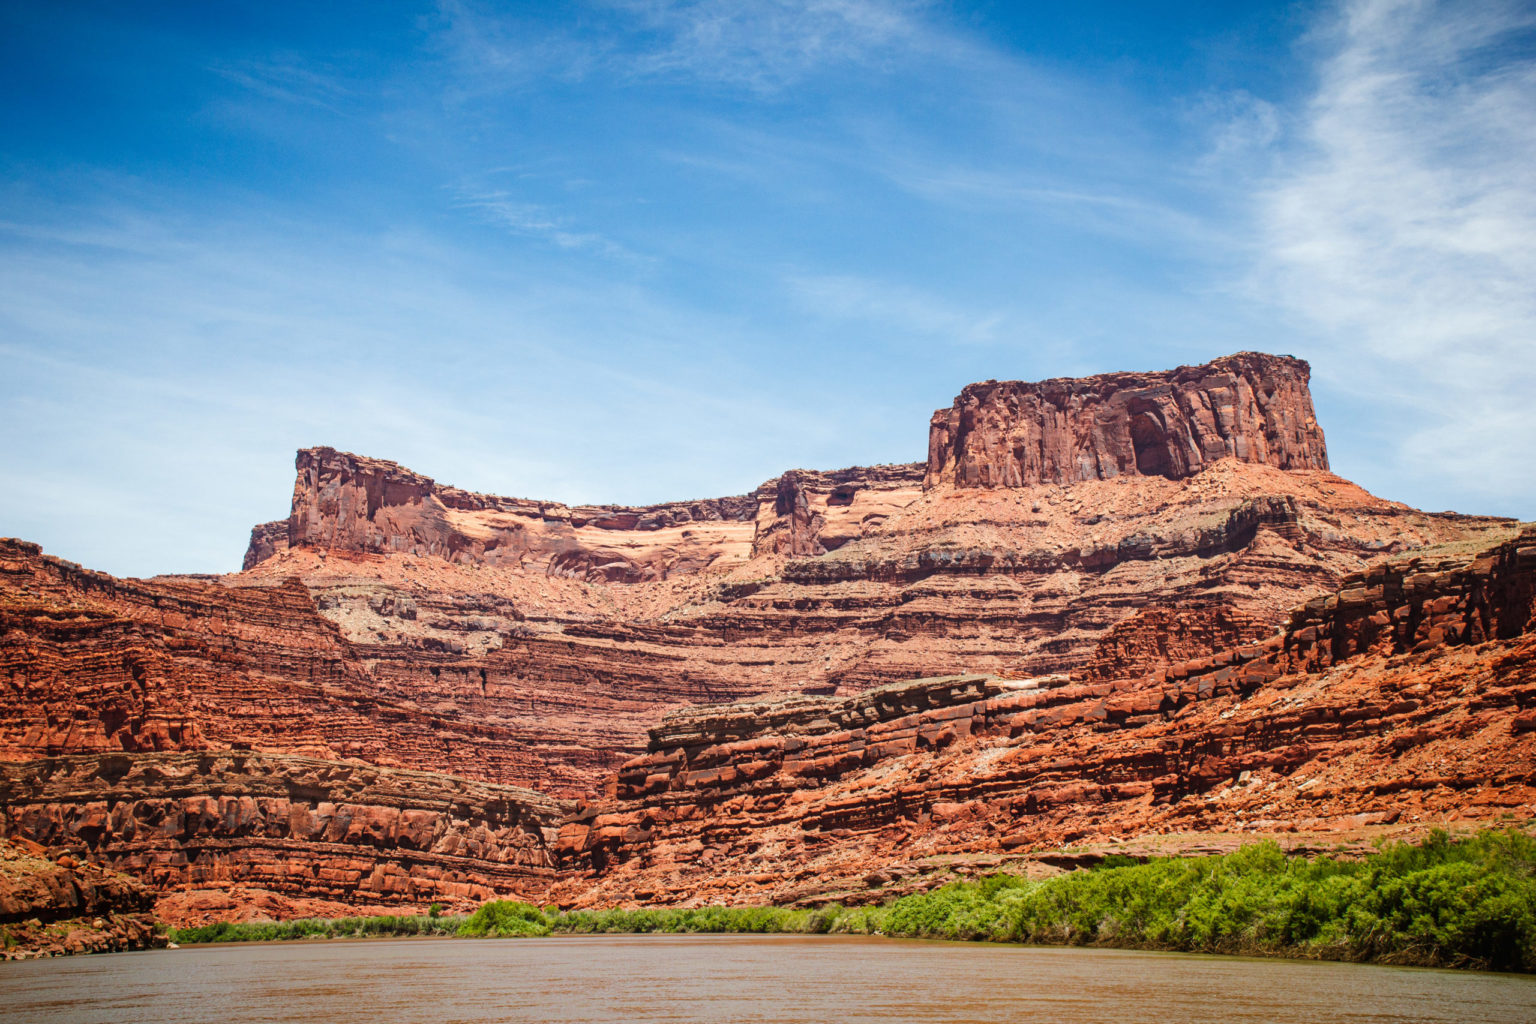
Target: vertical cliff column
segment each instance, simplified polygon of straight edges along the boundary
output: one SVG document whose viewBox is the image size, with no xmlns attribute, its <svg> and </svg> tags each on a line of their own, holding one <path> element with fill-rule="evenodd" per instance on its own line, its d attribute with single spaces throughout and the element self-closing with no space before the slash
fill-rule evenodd
<svg viewBox="0 0 1536 1024">
<path fill-rule="evenodd" d="M 1287 469 L 1328 469 L 1326 446 L 1309 397 L 1309 364 L 1293 357 L 1244 352 L 1202 365 L 1149 374 L 1121 373 L 1040 382 L 992 381 L 966 386 L 951 408 L 938 410 L 931 419 L 928 463 L 924 486 L 1011 487 L 1112 478 L 1125 475 L 1186 477 L 1225 457 Z"/>
<path fill-rule="evenodd" d="M 753 546 L 753 554 L 778 553 L 794 556 L 818 555 L 826 550 L 819 542 L 819 534 L 825 518 L 812 510 L 805 475 L 798 471 L 791 470 L 782 475 L 775 484 L 773 518 L 759 523 Z"/>
<path fill-rule="evenodd" d="M 420 520 L 435 520 L 438 508 L 428 508 L 428 499 L 434 495 L 434 481 L 388 461 L 360 457 L 325 447 L 299 450 L 296 459 L 297 475 L 288 525 L 288 545 L 358 551 L 412 550 L 421 533 Z M 400 522 L 380 522 L 380 511 L 387 511 Z M 427 530 L 429 535 L 445 531 Z"/>
</svg>

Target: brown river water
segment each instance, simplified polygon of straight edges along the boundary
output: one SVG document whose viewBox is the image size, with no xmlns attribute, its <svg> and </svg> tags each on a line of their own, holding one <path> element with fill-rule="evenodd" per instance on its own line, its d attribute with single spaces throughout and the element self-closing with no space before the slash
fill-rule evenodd
<svg viewBox="0 0 1536 1024">
<path fill-rule="evenodd" d="M 757 936 L 604 936 L 514 940 L 381 940 L 213 946 L 0 964 L 0 1021 L 15 1024 L 38 1022 L 218 1022 L 333 1022 L 339 1024 L 538 1022 L 698 1022 L 712 1024 L 787 1022 L 1022 1022 L 1126 1024 L 1404 1022 L 1536 1023 L 1536 977 L 1324 963 L 841 937 Z"/>
</svg>

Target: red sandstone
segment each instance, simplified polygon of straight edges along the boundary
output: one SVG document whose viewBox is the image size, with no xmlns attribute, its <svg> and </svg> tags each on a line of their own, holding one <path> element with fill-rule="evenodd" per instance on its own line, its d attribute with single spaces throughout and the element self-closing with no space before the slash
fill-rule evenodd
<svg viewBox="0 0 1536 1024">
<path fill-rule="evenodd" d="M 928 464 L 787 472 L 744 496 L 641 507 L 581 506 L 463 492 L 386 461 L 317 448 L 299 452 L 290 517 L 254 528 L 241 574 L 123 581 L 47 556 L 25 541 L 0 542 L 0 832 L 67 846 L 153 883 L 167 919 L 325 913 L 512 895 L 592 905 L 617 901 L 872 899 L 952 872 L 1058 862 L 1062 843 L 1148 842 L 1181 831 L 1196 845 L 1293 828 L 1317 837 L 1530 810 L 1536 714 L 1532 709 L 1529 550 L 1511 520 L 1425 513 L 1377 498 L 1330 473 L 1301 360 L 1246 353 L 1165 373 L 973 385 L 933 419 Z M 544 795 L 588 798 L 577 812 Z"/>
</svg>

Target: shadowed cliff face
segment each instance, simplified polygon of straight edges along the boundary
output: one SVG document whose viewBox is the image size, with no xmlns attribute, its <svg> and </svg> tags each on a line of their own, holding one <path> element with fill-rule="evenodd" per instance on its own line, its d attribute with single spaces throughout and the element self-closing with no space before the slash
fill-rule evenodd
<svg viewBox="0 0 1536 1024">
<path fill-rule="evenodd" d="M 950 409 L 937 411 L 932 419 L 925 486 L 1024 487 L 1041 483 L 1068 483 L 1133 475 L 1184 478 L 1225 457 L 1286 469 L 1328 469 L 1323 433 L 1316 422 L 1308 386 L 1310 368 L 1302 359 L 1243 352 L 1201 366 L 1147 374 L 1118 373 L 1080 379 L 1059 379 L 1036 383 L 991 381 L 966 387 Z"/>
</svg>

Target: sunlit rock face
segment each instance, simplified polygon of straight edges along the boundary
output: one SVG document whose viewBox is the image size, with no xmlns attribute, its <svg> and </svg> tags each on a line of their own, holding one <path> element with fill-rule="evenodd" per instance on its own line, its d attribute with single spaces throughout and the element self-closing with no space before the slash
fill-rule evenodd
<svg viewBox="0 0 1536 1024">
<path fill-rule="evenodd" d="M 1311 849 L 1390 835 L 1410 838 L 1447 821 L 1525 820 L 1536 807 L 1536 529 L 1479 552 L 1441 552 L 1390 560 L 1346 579 L 1340 591 L 1295 607 L 1282 630 L 1264 639 L 1149 670 L 1115 671 L 1114 653 L 1127 651 L 1126 636 L 1106 637 L 1106 655 L 1084 673 L 1013 679 L 974 675 L 910 681 L 850 697 L 776 698 L 674 712 L 651 732 L 649 753 L 622 766 L 604 796 L 584 804 L 559 833 L 562 900 L 604 906 L 643 891 L 650 902 L 819 904 L 876 901 L 968 874 L 1074 863 L 1058 853 L 1068 843 L 1085 850 L 1086 863 L 1108 851 L 1138 853 L 1226 849 L 1263 835 Z"/>
<path fill-rule="evenodd" d="M 1079 379 L 1055 379 L 1037 383 L 988 381 L 966 387 L 951 408 L 938 410 L 931 421 L 926 484 L 966 487 L 1023 487 L 1043 483 L 1064 484 L 1134 475 L 1184 478 L 1225 457 L 1285 469 L 1328 469 L 1324 436 L 1315 419 L 1309 388 L 1310 369 L 1305 360 L 1245 352 L 1200 365 L 1158 373 L 1115 373 Z"/>
</svg>

